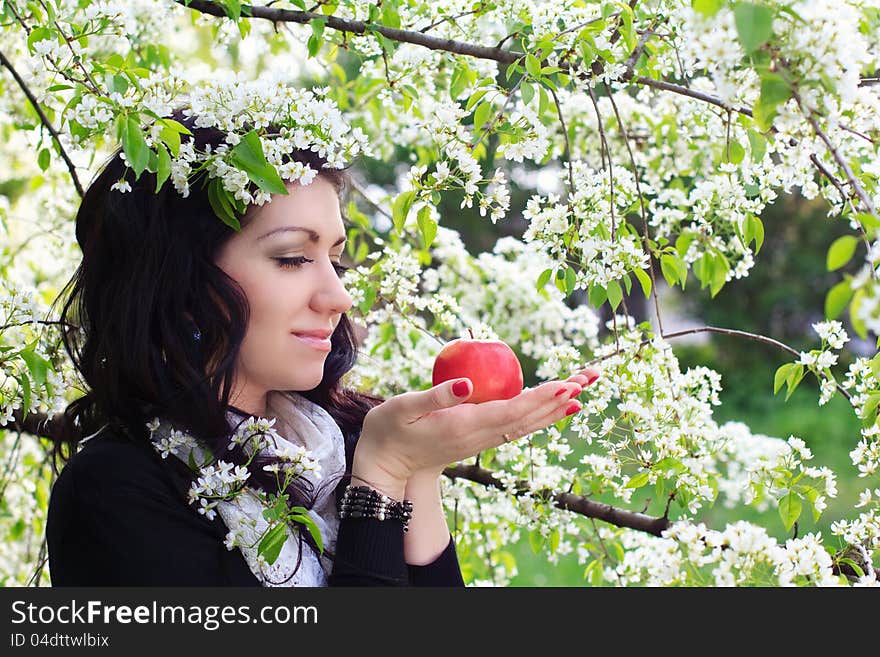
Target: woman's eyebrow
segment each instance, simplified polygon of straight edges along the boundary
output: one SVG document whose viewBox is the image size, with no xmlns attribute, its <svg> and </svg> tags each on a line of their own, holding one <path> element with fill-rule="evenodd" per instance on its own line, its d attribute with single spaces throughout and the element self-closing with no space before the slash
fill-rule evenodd
<svg viewBox="0 0 880 657">
<path fill-rule="evenodd" d="M 304 232 L 308 234 L 310 241 L 316 243 L 320 241 L 320 235 L 315 231 L 311 229 L 297 226 L 286 226 L 277 228 L 257 238 L 257 242 L 274 234 L 284 232 Z M 332 246 L 336 246 L 346 242 L 346 237 L 342 236 L 336 240 Z"/>
</svg>

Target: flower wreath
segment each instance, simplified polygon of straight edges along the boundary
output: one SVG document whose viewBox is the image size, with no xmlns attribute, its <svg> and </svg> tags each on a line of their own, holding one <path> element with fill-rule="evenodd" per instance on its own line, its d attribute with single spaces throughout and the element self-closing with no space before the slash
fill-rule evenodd
<svg viewBox="0 0 880 657">
<path fill-rule="evenodd" d="M 307 164 L 290 160 L 287 156 L 295 150 L 311 150 L 325 160 L 327 168 L 342 168 L 358 154 L 371 154 L 363 129 L 349 125 L 334 101 L 326 97 L 329 88 L 297 89 L 278 79 L 245 80 L 239 73 L 228 78 L 200 83 L 189 93 L 182 113 L 198 128 L 214 128 L 226 133 L 225 143 L 213 149 L 208 144 L 203 151 L 196 148 L 193 140 L 181 141 L 181 135 L 192 135 L 188 128 L 176 120 L 150 112 L 156 119 L 145 136 L 133 115 L 121 115 L 117 123 L 117 132 L 122 144 L 122 158 L 137 179 L 145 169 L 156 174 L 158 191 L 168 178 L 178 193 L 187 198 L 193 180 L 205 172 L 209 201 L 217 216 L 236 230 L 240 229 L 238 218 L 250 204 L 262 205 L 270 201 L 272 194 L 288 194 L 285 181 L 308 185 L 318 173 Z M 132 188 L 124 177 L 111 188 L 124 193 Z"/>
</svg>

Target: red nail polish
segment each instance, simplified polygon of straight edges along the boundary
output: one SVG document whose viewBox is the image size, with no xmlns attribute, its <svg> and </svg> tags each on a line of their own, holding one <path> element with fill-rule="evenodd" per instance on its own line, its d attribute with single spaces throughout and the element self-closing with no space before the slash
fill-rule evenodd
<svg viewBox="0 0 880 657">
<path fill-rule="evenodd" d="M 566 416 L 572 415 L 572 414 L 577 412 L 582 409 L 579 403 L 574 402 L 567 407 L 565 413 Z"/>
<path fill-rule="evenodd" d="M 566 392 L 566 388 L 562 388 L 553 396 L 558 397 L 562 395 L 562 394 Z"/>
<path fill-rule="evenodd" d="M 588 380 L 586 385 L 590 385 L 593 383 L 599 378 L 599 374 L 597 373 L 592 373 L 587 376 Z"/>
<path fill-rule="evenodd" d="M 452 389 L 453 394 L 458 397 L 464 397 L 468 395 L 470 390 L 468 382 L 465 380 L 460 380 L 453 384 Z"/>
<path fill-rule="evenodd" d="M 573 390 L 569 397 L 570 399 L 575 397 L 581 393 L 582 391 L 582 389 Z"/>
</svg>

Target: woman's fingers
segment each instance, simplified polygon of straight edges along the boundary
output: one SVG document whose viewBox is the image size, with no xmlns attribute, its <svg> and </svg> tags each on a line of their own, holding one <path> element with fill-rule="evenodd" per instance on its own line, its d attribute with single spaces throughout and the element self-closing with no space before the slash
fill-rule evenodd
<svg viewBox="0 0 880 657">
<path fill-rule="evenodd" d="M 599 377 L 601 373 L 597 368 L 589 366 L 579 371 L 567 379 L 565 381 L 575 381 L 579 383 L 585 388 L 595 382 Z"/>
<path fill-rule="evenodd" d="M 564 418 L 564 410 L 573 404 L 572 398 L 581 392 L 581 386 L 577 383 L 555 381 L 542 384 L 532 389 L 527 390 L 512 399 L 479 404 L 474 407 L 475 434 L 479 434 L 483 449 L 496 446 L 504 440 L 503 435 L 507 434 L 511 440 L 531 432 L 528 428 L 534 425 L 535 420 L 561 411 Z"/>
<path fill-rule="evenodd" d="M 541 430 L 566 417 L 582 410 L 583 406 L 578 400 L 571 400 L 566 404 L 554 409 L 547 413 L 541 416 L 530 418 L 528 422 L 524 424 L 519 433 L 515 434 L 508 433 L 509 439 L 502 438 L 506 443 L 526 436 Z"/>
<path fill-rule="evenodd" d="M 565 417 L 581 410 L 583 405 L 574 398 L 580 394 L 584 388 L 595 382 L 599 377 L 600 373 L 597 368 L 587 367 L 566 379 L 565 383 L 570 384 L 554 394 L 557 399 L 557 404 L 535 406 L 529 413 L 520 417 L 510 430 L 501 431 L 501 444 L 515 440 L 545 428 Z M 553 385 L 557 382 L 550 382 L 538 387 Z M 497 446 L 500 441 L 496 440 L 493 446 Z M 573 388 L 571 383 L 578 387 Z"/>
</svg>

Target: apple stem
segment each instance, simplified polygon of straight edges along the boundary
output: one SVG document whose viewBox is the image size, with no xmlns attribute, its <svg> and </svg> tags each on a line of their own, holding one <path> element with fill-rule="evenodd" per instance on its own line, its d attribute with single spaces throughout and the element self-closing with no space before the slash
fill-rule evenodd
<svg viewBox="0 0 880 657">
<path fill-rule="evenodd" d="M 471 339 L 474 339 L 474 335 L 472 330 L 471 327 L 467 327 L 469 328 L 467 329 Z"/>
</svg>

